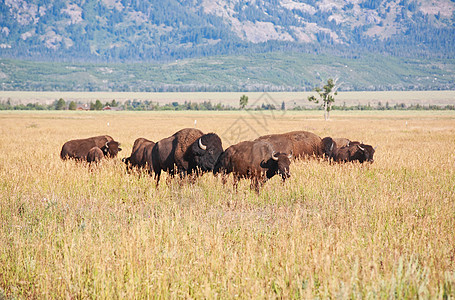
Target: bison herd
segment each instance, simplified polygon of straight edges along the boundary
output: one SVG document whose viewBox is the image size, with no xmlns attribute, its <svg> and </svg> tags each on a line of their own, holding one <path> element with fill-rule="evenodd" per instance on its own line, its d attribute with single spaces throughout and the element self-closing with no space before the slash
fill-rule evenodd
<svg viewBox="0 0 455 300">
<path fill-rule="evenodd" d="M 290 165 L 292 160 L 308 157 L 321 158 L 336 162 L 348 162 L 357 161 L 361 163 L 367 162 L 372 163 L 375 150 L 372 146 L 363 143 L 342 138 L 320 137 L 313 133 L 305 131 L 295 131 L 286 133 L 261 136 L 252 141 L 242 141 L 223 150 L 221 138 L 215 133 L 204 134 L 201 130 L 193 128 L 185 128 L 155 143 L 145 138 L 138 138 L 134 143 L 131 155 L 122 159 L 128 170 L 135 168 L 142 168 L 148 171 L 150 175 L 154 172 L 157 185 L 162 171 L 169 173 L 173 178 L 176 174 L 182 178 L 188 175 L 194 177 L 206 172 L 211 172 L 222 175 L 222 183 L 226 182 L 228 174 L 233 173 L 235 188 L 241 178 L 247 178 L 251 180 L 251 187 L 257 191 L 269 179 L 276 175 L 282 176 L 283 181 L 290 177 Z M 121 149 L 118 142 L 108 135 L 71 140 L 63 145 L 60 155 L 62 159 L 71 159 L 96 163 L 105 157 L 111 158 L 116 157 Z"/>
</svg>

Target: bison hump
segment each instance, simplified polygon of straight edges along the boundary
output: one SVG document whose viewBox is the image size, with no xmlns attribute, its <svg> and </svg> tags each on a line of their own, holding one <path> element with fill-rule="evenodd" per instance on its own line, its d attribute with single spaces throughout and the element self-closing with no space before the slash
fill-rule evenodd
<svg viewBox="0 0 455 300">
<path fill-rule="evenodd" d="M 175 139 L 174 138 L 175 152 L 175 161 L 178 167 L 187 168 L 185 160 L 185 155 L 188 149 L 197 139 L 203 135 L 202 131 L 192 128 L 187 128 L 181 130 L 174 135 Z"/>
</svg>

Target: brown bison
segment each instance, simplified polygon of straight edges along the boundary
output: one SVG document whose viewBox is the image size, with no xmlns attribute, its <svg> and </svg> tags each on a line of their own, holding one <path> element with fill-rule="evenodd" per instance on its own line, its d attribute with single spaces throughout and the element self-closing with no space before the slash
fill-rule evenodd
<svg viewBox="0 0 455 300">
<path fill-rule="evenodd" d="M 345 162 L 358 161 L 361 163 L 366 162 L 373 163 L 374 159 L 373 157 L 375 152 L 375 148 L 370 145 L 362 144 L 358 142 L 352 142 L 348 145 L 343 147 L 335 147 L 332 152 L 331 157 L 334 161 L 339 162 Z"/>
<path fill-rule="evenodd" d="M 105 156 L 112 157 L 117 157 L 118 152 L 122 150 L 119 146 L 119 143 L 113 140 L 113 138 L 107 135 L 102 135 L 104 136 L 99 136 L 82 139 L 71 140 L 67 142 L 63 145 L 61 150 L 60 157 L 65 160 L 70 158 L 78 160 L 87 160 L 87 156 L 90 149 L 94 147 L 100 148 Z"/>
<path fill-rule="evenodd" d="M 89 151 L 87 155 L 87 162 L 90 163 L 99 163 L 104 156 L 104 154 L 102 150 L 98 147 L 92 147 Z"/>
<path fill-rule="evenodd" d="M 130 156 L 121 160 L 127 165 L 127 169 L 129 170 L 133 167 L 142 168 L 146 168 L 147 163 L 150 167 L 152 163 L 152 150 L 155 144 L 154 142 L 144 138 L 139 138 L 134 141 L 132 152 Z"/>
<path fill-rule="evenodd" d="M 331 141 L 323 141 L 320 137 L 313 133 L 305 131 L 294 131 L 289 133 L 267 135 L 257 138 L 256 141 L 265 141 L 271 144 L 275 150 L 284 153 L 291 153 L 296 158 L 300 158 L 312 156 L 321 157 L 324 155 L 329 156 L 330 153 Z"/>
<path fill-rule="evenodd" d="M 152 165 L 158 185 L 162 169 L 173 176 L 178 172 L 182 177 L 186 174 L 200 171 L 204 172 L 213 170 L 219 156 L 223 151 L 221 139 L 214 133 L 205 134 L 200 130 L 192 128 L 185 128 L 168 137 L 161 140 L 156 143 L 152 150 Z"/>
<path fill-rule="evenodd" d="M 283 181 L 290 177 L 290 173 L 289 168 L 291 155 L 280 152 L 275 152 L 271 144 L 263 141 L 244 141 L 229 147 L 222 153 L 214 169 L 214 174 L 223 173 L 223 184 L 226 181 L 225 176 L 230 173 L 234 173 L 234 185 L 236 189 L 240 178 L 251 178 L 251 188 L 254 188 L 258 193 L 260 187 L 269 179 L 277 174 L 281 175 Z"/>
</svg>

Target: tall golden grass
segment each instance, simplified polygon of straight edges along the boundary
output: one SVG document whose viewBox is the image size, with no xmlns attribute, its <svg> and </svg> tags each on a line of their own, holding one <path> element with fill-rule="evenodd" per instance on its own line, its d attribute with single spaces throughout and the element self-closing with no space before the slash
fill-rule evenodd
<svg viewBox="0 0 455 300">
<path fill-rule="evenodd" d="M 154 298 L 420 298 L 455 298 L 455 112 L 342 113 L 334 111 L 329 122 L 324 122 L 320 112 L 298 112 L 265 116 L 260 113 L 206 112 L 167 113 L 41 112 L 0 112 L 0 298 L 118 298 L 131 299 Z M 249 189 L 249 182 L 242 181 L 236 194 L 229 181 L 224 187 L 219 179 L 208 173 L 193 183 L 162 180 L 158 189 L 147 174 L 127 174 L 120 158 L 129 155 L 136 137 L 145 137 L 157 141 L 182 128 L 194 126 L 194 119 L 201 130 L 220 134 L 226 148 L 235 123 L 250 127 L 239 138 L 250 139 L 259 134 L 297 130 L 309 130 L 321 136 L 346 137 L 378 146 L 373 165 L 333 164 L 318 160 L 300 161 L 291 164 L 292 177 L 283 184 L 277 176 L 265 184 L 259 195 Z M 59 160 L 59 151 L 66 140 L 108 133 L 122 143 L 123 149 L 118 158 L 90 168 L 85 164 Z"/>
</svg>

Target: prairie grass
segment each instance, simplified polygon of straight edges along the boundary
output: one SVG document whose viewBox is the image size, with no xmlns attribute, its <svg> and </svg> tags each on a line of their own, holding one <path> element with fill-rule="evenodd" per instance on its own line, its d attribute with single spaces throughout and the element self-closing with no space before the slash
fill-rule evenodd
<svg viewBox="0 0 455 300">
<path fill-rule="evenodd" d="M 206 112 L 81 113 L 77 112 L 0 112 L 0 298 L 223 298 L 334 298 L 373 299 L 434 298 L 447 299 L 455 297 L 455 112 L 348 113 L 332 112 L 331 121 L 325 122 L 320 112 L 294 112 L 283 115 L 265 116 L 260 113 Z M 241 134 L 241 139 L 251 139 L 260 134 L 298 130 L 309 130 L 321 136 L 346 137 L 378 146 L 373 165 L 333 164 L 318 160 L 298 161 L 291 165 L 292 177 L 284 183 L 275 177 L 265 184 L 259 195 L 249 189 L 249 182 L 241 181 L 237 194 L 232 189 L 232 178 L 224 187 L 219 179 L 208 173 L 194 183 L 162 180 L 157 190 L 152 178 L 145 174 L 127 174 L 120 158 L 129 155 L 135 138 L 144 137 L 157 141 L 184 127 L 192 127 L 196 118 L 198 129 L 220 133 L 226 148 L 229 131 L 240 117 L 252 127 Z M 84 164 L 60 160 L 59 151 L 66 140 L 108 133 L 122 143 L 123 150 L 117 158 L 90 168 Z"/>
</svg>

